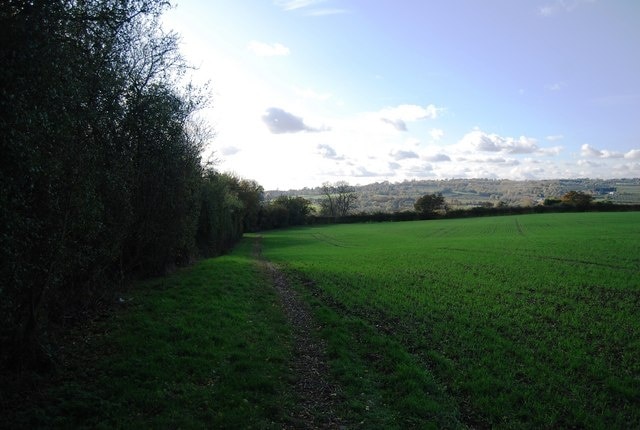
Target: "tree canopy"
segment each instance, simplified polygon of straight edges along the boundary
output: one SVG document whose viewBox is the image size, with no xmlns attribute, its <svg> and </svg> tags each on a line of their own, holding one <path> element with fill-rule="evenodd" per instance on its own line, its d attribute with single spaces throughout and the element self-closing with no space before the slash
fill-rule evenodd
<svg viewBox="0 0 640 430">
<path fill-rule="evenodd" d="M 570 191 L 562 196 L 561 201 L 562 203 L 574 206 L 581 207 L 585 207 L 590 205 L 593 199 L 593 195 L 580 191 Z"/>
<path fill-rule="evenodd" d="M 313 212 L 313 208 L 311 202 L 307 199 L 297 196 L 297 197 L 281 195 L 267 205 L 263 205 L 261 215 L 260 228 L 265 229 L 276 228 L 299 225 L 303 225 L 307 222 L 308 218 Z"/>
<path fill-rule="evenodd" d="M 422 216 L 434 214 L 436 212 L 440 210 L 446 210 L 445 200 L 442 193 L 435 193 L 431 194 L 426 194 L 416 200 L 414 207 L 417 213 Z"/>
<path fill-rule="evenodd" d="M 335 218 L 347 216 L 354 208 L 358 197 L 354 187 L 343 181 L 340 181 L 333 184 L 327 182 L 322 185 L 322 191 L 323 197 L 320 202 L 322 215 Z"/>
</svg>

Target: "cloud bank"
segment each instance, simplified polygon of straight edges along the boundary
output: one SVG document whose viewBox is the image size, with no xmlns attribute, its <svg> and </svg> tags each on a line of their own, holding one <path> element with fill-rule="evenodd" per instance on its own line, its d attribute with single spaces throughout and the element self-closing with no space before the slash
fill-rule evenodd
<svg viewBox="0 0 640 430">
<path fill-rule="evenodd" d="M 541 151 L 537 144 L 536 139 L 522 136 L 516 139 L 509 137 L 503 137 L 496 134 L 489 134 L 479 130 L 475 130 L 462 137 L 461 144 L 469 148 L 484 152 L 494 152 L 510 154 L 525 154 L 538 153 Z"/>
<path fill-rule="evenodd" d="M 625 153 L 617 152 L 616 151 L 602 150 L 597 149 L 588 144 L 583 144 L 581 147 L 581 156 L 586 157 L 605 159 L 617 158 L 632 159 L 640 159 L 640 149 L 633 149 Z"/>
<path fill-rule="evenodd" d="M 398 150 L 399 151 L 392 152 L 390 155 L 397 161 L 408 159 L 419 158 L 419 156 L 416 152 L 412 151 Z"/>
</svg>

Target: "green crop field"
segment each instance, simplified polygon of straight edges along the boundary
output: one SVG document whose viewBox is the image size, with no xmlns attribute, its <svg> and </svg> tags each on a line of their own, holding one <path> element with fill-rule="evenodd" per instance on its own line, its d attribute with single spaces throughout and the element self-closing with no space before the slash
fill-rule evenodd
<svg viewBox="0 0 640 430">
<path fill-rule="evenodd" d="M 437 427 L 471 427 L 537 428 L 566 427 L 589 428 L 640 428 L 640 213 L 582 213 L 578 214 L 549 214 L 414 222 L 308 227 L 263 233 L 263 256 L 281 266 L 311 302 L 327 339 L 332 374 L 344 388 L 344 414 L 361 422 L 364 427 L 422 427 L 429 423 Z"/>
</svg>

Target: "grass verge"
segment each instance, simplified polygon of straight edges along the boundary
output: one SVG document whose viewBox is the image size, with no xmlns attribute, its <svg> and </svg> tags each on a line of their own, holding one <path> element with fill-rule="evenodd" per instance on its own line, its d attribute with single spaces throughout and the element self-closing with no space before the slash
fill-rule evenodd
<svg viewBox="0 0 640 430">
<path fill-rule="evenodd" d="M 287 372 L 291 351 L 290 332 L 272 287 L 264 278 L 251 258 L 251 241 L 243 241 L 231 255 L 203 261 L 193 267 L 179 271 L 171 276 L 143 283 L 126 297 L 126 308 L 77 335 L 77 341 L 68 346 L 63 365 L 44 391 L 21 407 L 16 408 L 2 419 L 10 428 L 281 428 L 295 400 L 289 393 L 290 376 Z"/>
</svg>

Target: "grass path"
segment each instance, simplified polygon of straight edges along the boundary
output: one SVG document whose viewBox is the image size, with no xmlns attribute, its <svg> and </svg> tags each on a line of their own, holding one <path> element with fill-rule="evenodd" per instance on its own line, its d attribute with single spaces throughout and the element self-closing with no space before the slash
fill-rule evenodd
<svg viewBox="0 0 640 430">
<path fill-rule="evenodd" d="M 346 427 L 344 420 L 339 417 L 337 411 L 338 400 L 340 400 L 340 388 L 330 380 L 326 354 L 326 342 L 319 337 L 320 328 L 309 307 L 301 298 L 297 291 L 291 286 L 286 276 L 274 264 L 263 259 L 261 251 L 261 237 L 257 235 L 254 239 L 254 257 L 261 266 L 271 281 L 278 295 L 284 313 L 291 328 L 293 337 L 293 357 L 291 363 L 291 370 L 295 380 L 293 390 L 298 400 L 298 404 L 289 419 L 294 419 L 294 428 L 339 428 Z"/>
<path fill-rule="evenodd" d="M 311 324 L 312 330 L 301 329 L 294 335 L 295 343 L 303 347 L 293 347 L 297 351 L 310 351 L 304 344 L 310 341 L 320 348 L 322 365 L 319 373 L 304 371 L 305 366 L 315 368 L 312 359 L 305 364 L 305 358 L 301 358 L 296 374 L 304 381 L 310 376 L 310 383 L 315 384 L 314 379 L 321 379 L 338 388 L 324 389 L 321 396 L 329 394 L 329 404 L 316 404 L 312 406 L 316 418 L 303 420 L 309 428 L 349 428 L 364 429 L 373 428 L 396 429 L 458 429 L 467 427 L 456 403 L 431 373 L 430 369 L 418 357 L 403 346 L 399 339 L 377 321 L 373 324 L 363 316 L 352 313 L 323 293 L 316 283 L 297 270 L 290 270 L 287 264 L 275 265 L 271 262 L 264 262 L 267 270 L 271 270 L 277 290 L 295 297 L 295 308 L 302 307 L 306 322 L 301 324 L 290 317 L 291 326 Z M 296 394 L 303 399 L 318 387 L 305 391 L 296 390 Z M 318 342 L 316 332 L 321 336 Z"/>
<path fill-rule="evenodd" d="M 10 375 L 0 371 L 0 428 L 22 429 L 55 428 L 174 428 L 189 429 L 212 428 L 253 428 L 266 429 L 301 428 L 300 420 L 291 416 L 299 401 L 291 388 L 297 380 L 290 371 L 294 348 L 292 332 L 272 283 L 252 256 L 252 240 L 242 242 L 230 255 L 203 261 L 170 276 L 145 282 L 121 297 L 124 302 L 107 317 L 76 329 L 68 337 L 59 353 L 58 372 L 52 375 Z"/>
</svg>

